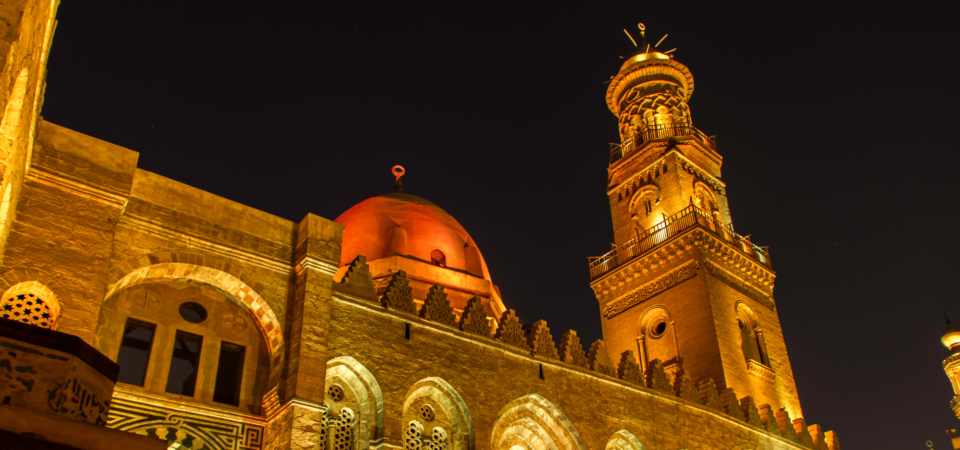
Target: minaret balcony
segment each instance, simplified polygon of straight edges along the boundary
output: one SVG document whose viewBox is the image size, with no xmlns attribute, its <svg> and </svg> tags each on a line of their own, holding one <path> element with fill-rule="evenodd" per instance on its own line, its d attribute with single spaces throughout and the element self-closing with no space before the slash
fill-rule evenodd
<svg viewBox="0 0 960 450">
<path fill-rule="evenodd" d="M 642 127 L 637 130 L 637 134 L 624 140 L 622 144 L 618 145 L 612 144 L 610 163 L 612 165 L 621 159 L 632 154 L 649 141 L 664 140 L 672 138 L 696 138 L 713 151 L 717 151 L 715 137 L 711 136 L 707 136 L 701 131 L 695 127 L 687 123 L 662 123 Z"/>
<path fill-rule="evenodd" d="M 634 238 L 619 246 L 602 256 L 589 258 L 589 265 L 591 281 L 596 279 L 636 258 L 647 254 L 666 242 L 691 230 L 698 228 L 704 230 L 728 243 L 734 248 L 767 267 L 773 267 L 768 251 L 752 243 L 749 239 L 734 232 L 732 227 L 718 223 L 715 219 L 696 206 L 691 205 L 674 215 L 667 217 L 659 224 L 641 232 Z"/>
</svg>

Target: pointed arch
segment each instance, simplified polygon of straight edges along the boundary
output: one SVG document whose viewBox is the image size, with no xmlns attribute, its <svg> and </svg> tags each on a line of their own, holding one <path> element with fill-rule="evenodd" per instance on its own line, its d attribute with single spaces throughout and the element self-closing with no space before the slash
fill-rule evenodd
<svg viewBox="0 0 960 450">
<path fill-rule="evenodd" d="M 646 450 L 642 443 L 631 433 L 625 430 L 620 430 L 613 434 L 613 435 L 606 445 L 605 450 Z"/>
<path fill-rule="evenodd" d="M 355 359 L 349 356 L 341 356 L 328 361 L 325 382 L 327 391 L 325 399 L 329 407 L 328 413 L 339 416 L 343 410 L 347 409 L 354 414 L 353 422 L 355 431 L 355 438 L 350 448 L 357 449 L 378 448 L 382 441 L 384 420 L 384 405 L 382 392 L 378 383 L 370 371 Z"/>
<path fill-rule="evenodd" d="M 500 410 L 498 419 L 494 424 L 491 439 L 492 448 L 500 450 L 586 450 L 586 447 L 577 431 L 563 413 L 550 402 L 539 394 L 529 394 L 509 402 Z"/>
<path fill-rule="evenodd" d="M 434 432 L 436 427 L 440 427 L 451 450 L 473 450 L 475 446 L 475 438 L 471 414 L 465 402 L 458 392 L 446 381 L 438 377 L 429 377 L 419 381 L 410 387 L 404 400 L 402 418 L 403 429 L 407 429 L 407 424 L 415 420 L 423 423 L 425 431 L 429 433 L 433 439 L 439 438 Z M 426 420 L 423 413 L 425 407 L 431 409 L 433 414 L 432 420 Z"/>
</svg>

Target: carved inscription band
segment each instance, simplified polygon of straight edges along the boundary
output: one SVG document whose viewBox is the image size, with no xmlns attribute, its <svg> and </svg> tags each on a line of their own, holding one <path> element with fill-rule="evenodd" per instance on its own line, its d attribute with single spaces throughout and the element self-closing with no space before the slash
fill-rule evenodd
<svg viewBox="0 0 960 450">
<path fill-rule="evenodd" d="M 692 278 L 696 275 L 700 265 L 698 261 L 693 260 L 666 274 L 661 276 L 654 280 L 641 286 L 637 289 L 623 297 L 615 301 L 610 303 L 603 309 L 602 314 L 608 318 L 612 317 L 646 300 L 651 297 L 664 291 L 688 279 Z"/>
</svg>

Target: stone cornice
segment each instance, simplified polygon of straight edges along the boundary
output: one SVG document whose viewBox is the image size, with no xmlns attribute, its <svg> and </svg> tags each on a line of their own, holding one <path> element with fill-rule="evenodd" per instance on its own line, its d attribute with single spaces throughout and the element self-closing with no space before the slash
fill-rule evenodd
<svg viewBox="0 0 960 450">
<path fill-rule="evenodd" d="M 619 299 L 609 302 L 602 310 L 602 315 L 608 318 L 612 317 L 661 293 L 691 278 L 695 277 L 700 266 L 699 261 L 692 260 L 670 271 L 663 275 L 640 286 Z"/>
<path fill-rule="evenodd" d="M 615 269 L 592 282 L 591 287 L 600 303 L 620 297 L 641 284 L 641 280 L 647 280 L 651 276 L 656 274 L 670 262 L 685 256 L 695 248 L 699 249 L 703 257 L 732 275 L 768 296 L 772 296 L 775 275 L 773 271 L 710 233 L 698 228 L 694 228 L 664 243 L 640 257 Z"/>
<path fill-rule="evenodd" d="M 27 180 L 38 182 L 50 186 L 68 191 L 76 195 L 101 202 L 115 205 L 124 208 L 128 200 L 126 196 L 104 190 L 65 176 L 60 176 L 39 168 L 34 168 L 26 177 Z"/>
<path fill-rule="evenodd" d="M 751 298 L 772 311 L 776 309 L 775 304 L 770 295 L 769 295 L 759 288 L 747 282 L 719 266 L 719 265 L 710 260 L 705 260 L 704 265 L 711 276 L 750 298 Z"/>
<path fill-rule="evenodd" d="M 146 220 L 128 215 L 121 216 L 119 225 L 150 235 L 157 236 L 171 241 L 183 243 L 186 248 L 190 248 L 215 255 L 233 259 L 272 271 L 292 275 L 294 271 L 289 262 L 273 259 L 245 250 L 219 244 L 159 225 Z"/>
</svg>

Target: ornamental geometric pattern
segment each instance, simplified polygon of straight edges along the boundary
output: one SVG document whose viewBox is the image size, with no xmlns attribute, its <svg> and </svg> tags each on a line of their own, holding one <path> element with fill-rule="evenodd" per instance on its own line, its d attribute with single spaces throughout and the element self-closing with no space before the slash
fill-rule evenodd
<svg viewBox="0 0 960 450">
<path fill-rule="evenodd" d="M 32 293 L 24 293 L 5 298 L 0 300 L 0 317 L 45 328 L 54 329 L 57 319 L 51 310 L 48 303 L 38 296 Z"/>
<path fill-rule="evenodd" d="M 235 450 L 258 450 L 262 449 L 264 428 L 262 425 L 209 417 L 184 411 L 175 410 L 153 405 L 147 405 L 115 397 L 110 411 L 107 426 L 119 430 L 166 440 L 170 444 L 176 443 L 190 449 Z"/>
</svg>

